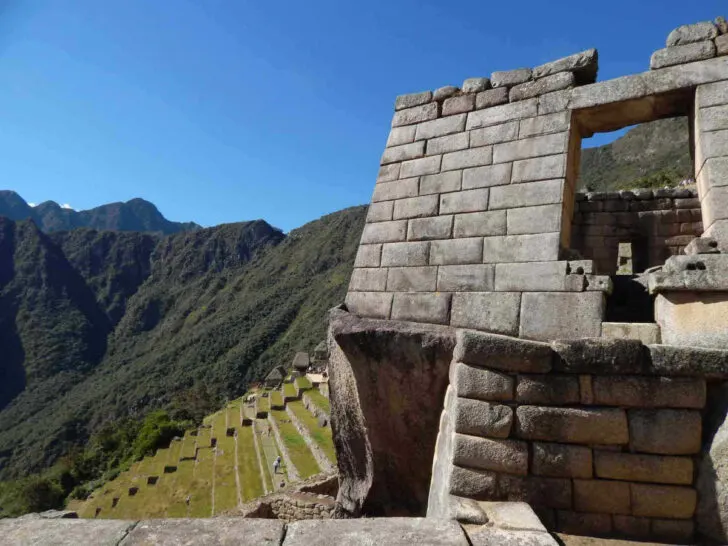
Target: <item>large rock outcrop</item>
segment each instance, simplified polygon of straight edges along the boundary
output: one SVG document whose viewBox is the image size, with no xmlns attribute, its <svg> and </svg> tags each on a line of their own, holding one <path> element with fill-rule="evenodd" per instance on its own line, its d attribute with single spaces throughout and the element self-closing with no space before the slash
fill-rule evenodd
<svg viewBox="0 0 728 546">
<path fill-rule="evenodd" d="M 448 381 L 448 371 L 455 343 L 454 331 L 447 327 L 359 318 L 341 309 L 331 311 L 329 331 L 331 420 L 339 467 L 340 487 L 337 502 L 337 517 L 418 515 L 425 515 L 440 414 Z"/>
</svg>

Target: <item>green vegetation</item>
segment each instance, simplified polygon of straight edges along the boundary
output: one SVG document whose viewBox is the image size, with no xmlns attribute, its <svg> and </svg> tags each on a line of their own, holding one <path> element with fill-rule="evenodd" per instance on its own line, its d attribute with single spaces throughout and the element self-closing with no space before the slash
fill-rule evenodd
<svg viewBox="0 0 728 546">
<path fill-rule="evenodd" d="M 315 389 L 308 391 L 307 390 L 306 394 L 309 398 L 318 408 L 322 410 L 328 415 L 330 415 L 330 402 L 328 398 L 323 396 L 318 390 Z"/>
<path fill-rule="evenodd" d="M 270 403 L 271 407 L 276 407 L 278 408 L 283 407 L 283 398 L 280 391 L 272 391 L 269 396 Z"/>
<path fill-rule="evenodd" d="M 297 419 L 306 427 L 312 440 L 320 447 L 328 459 L 335 464 L 336 458 L 332 436 L 332 432 L 330 427 L 320 427 L 318 424 L 318 419 L 305 408 L 302 401 L 294 401 L 288 403 L 288 407 L 292 410 Z"/>
<path fill-rule="evenodd" d="M 593 191 L 612 191 L 618 189 L 654 188 L 671 187 L 694 174 L 694 169 L 690 154 L 688 122 L 686 118 L 674 118 L 643 124 L 632 129 L 620 138 L 607 145 L 582 150 L 581 161 L 580 187 Z"/>
<path fill-rule="evenodd" d="M 283 386 L 283 396 L 287 398 L 296 398 L 297 394 L 297 391 L 293 383 L 284 383 Z"/>
<path fill-rule="evenodd" d="M 285 235 L 261 221 L 232 224 L 160 237 L 146 234 L 81 230 L 44 234 L 30 221 L 15 222 L 0 218 L 0 266 L 0 308 L 0 334 L 4 379 L 0 384 L 0 498 L 0 514 L 16 514 L 37 506 L 50 507 L 75 489 L 74 496 L 83 499 L 96 484 L 124 471 L 133 459 L 130 447 L 146 415 L 164 409 L 172 422 L 197 421 L 227 400 L 238 396 L 249 382 L 262 379 L 277 361 L 290 361 L 297 350 L 312 350 L 324 336 L 327 309 L 343 301 L 367 208 L 357 207 L 332 214 Z M 105 437 L 97 455 L 77 457 Z M 163 423 L 156 423 L 148 432 L 170 437 Z M 147 437 L 137 445 L 140 453 L 151 450 Z M 27 484 L 29 499 L 19 501 Z M 17 481 L 33 474 L 33 481 Z"/>
<path fill-rule="evenodd" d="M 290 421 L 290 418 L 285 411 L 272 411 L 271 414 L 277 425 L 283 442 L 289 454 L 292 463 L 298 471 L 301 478 L 305 479 L 320 472 L 320 469 L 304 440 Z"/>
<path fill-rule="evenodd" d="M 307 377 L 303 376 L 304 377 L 300 377 L 296 378 L 295 383 L 296 386 L 301 389 L 307 390 L 312 388 L 312 385 L 310 381 Z"/>
</svg>

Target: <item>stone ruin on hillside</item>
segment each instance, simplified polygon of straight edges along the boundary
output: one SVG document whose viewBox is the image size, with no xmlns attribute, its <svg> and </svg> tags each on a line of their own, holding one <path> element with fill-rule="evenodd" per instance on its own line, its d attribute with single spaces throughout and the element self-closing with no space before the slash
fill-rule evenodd
<svg viewBox="0 0 728 546">
<path fill-rule="evenodd" d="M 596 83 L 597 51 L 592 49 L 531 69 L 518 69 L 466 80 L 463 85 L 397 97 L 393 119 L 344 306 L 332 311 L 329 335 L 332 421 L 341 477 L 338 515 L 424 515 L 474 524 L 486 522 L 482 501 L 526 501 L 548 529 L 577 534 L 686 542 L 697 536 L 728 542 L 728 424 L 723 425 L 728 397 L 728 81 L 728 26 L 721 20 L 676 28 L 644 73 Z M 689 117 L 697 187 L 581 194 L 576 191 L 583 137 L 678 115 Z"/>
</svg>

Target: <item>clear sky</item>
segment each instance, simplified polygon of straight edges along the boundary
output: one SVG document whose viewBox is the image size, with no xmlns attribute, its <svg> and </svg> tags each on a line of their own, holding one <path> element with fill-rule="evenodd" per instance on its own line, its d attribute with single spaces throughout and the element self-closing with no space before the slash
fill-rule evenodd
<svg viewBox="0 0 728 546">
<path fill-rule="evenodd" d="M 651 53 L 663 46 L 668 32 L 678 25 L 728 15 L 726 0 L 498 1 L 370 0 L 364 3 L 341 0 L 0 0 L 0 189 L 15 189 L 27 200 L 36 203 L 51 199 L 79 210 L 139 196 L 155 203 L 168 219 L 208 225 L 261 218 L 287 231 L 329 212 L 369 201 L 397 94 L 460 84 L 466 77 L 487 76 L 493 71 L 532 66 L 595 46 L 600 51 L 600 80 L 647 70 Z"/>
</svg>

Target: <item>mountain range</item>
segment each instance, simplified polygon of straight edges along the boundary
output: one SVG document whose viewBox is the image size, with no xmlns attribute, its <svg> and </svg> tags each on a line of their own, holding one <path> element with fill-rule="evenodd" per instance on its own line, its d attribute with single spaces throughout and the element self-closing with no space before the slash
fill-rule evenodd
<svg viewBox="0 0 728 546">
<path fill-rule="evenodd" d="M 125 202 L 118 202 L 107 204 L 87 210 L 79 211 L 64 207 L 53 201 L 47 201 L 32 207 L 16 192 L 8 190 L 0 190 L 0 215 L 13 220 L 22 220 L 31 219 L 44 232 L 64 231 L 84 227 L 102 230 L 135 231 L 168 234 L 198 229 L 201 227 L 193 222 L 173 222 L 166 219 L 153 204 L 143 199 L 138 198 Z"/>
</svg>

